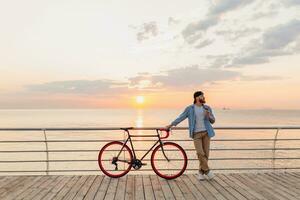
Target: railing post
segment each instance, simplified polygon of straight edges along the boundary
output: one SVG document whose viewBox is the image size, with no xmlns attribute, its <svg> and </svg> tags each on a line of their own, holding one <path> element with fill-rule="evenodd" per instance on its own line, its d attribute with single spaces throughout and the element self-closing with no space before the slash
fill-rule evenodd
<svg viewBox="0 0 300 200">
<path fill-rule="evenodd" d="M 280 128 L 277 128 L 277 130 L 274 136 L 273 144 L 272 157 L 272 167 L 274 171 L 275 169 L 276 162 L 275 164 L 276 160 L 276 145 L 279 132 Z"/>
<path fill-rule="evenodd" d="M 49 175 L 49 155 L 48 146 L 48 142 L 47 138 L 46 129 L 43 129 L 44 138 L 46 151 L 46 175 Z"/>
</svg>

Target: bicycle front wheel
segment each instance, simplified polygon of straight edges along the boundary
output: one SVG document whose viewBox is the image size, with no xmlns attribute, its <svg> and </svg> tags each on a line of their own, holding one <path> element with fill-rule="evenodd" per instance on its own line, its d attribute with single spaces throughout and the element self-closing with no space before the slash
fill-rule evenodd
<svg viewBox="0 0 300 200">
<path fill-rule="evenodd" d="M 151 164 L 154 171 L 157 175 L 163 178 L 168 179 L 173 179 L 178 177 L 183 174 L 187 166 L 187 156 L 183 148 L 177 144 L 172 142 L 166 142 L 161 145 L 157 146 L 153 151 L 151 157 Z"/>
<path fill-rule="evenodd" d="M 102 148 L 99 153 L 98 158 L 98 163 L 100 168 L 104 174 L 108 176 L 113 178 L 117 178 L 123 176 L 129 172 L 132 166 L 132 160 L 133 156 L 131 151 L 129 147 L 125 144 L 121 142 L 117 141 L 113 141 L 113 142 L 108 143 L 104 146 Z"/>
</svg>

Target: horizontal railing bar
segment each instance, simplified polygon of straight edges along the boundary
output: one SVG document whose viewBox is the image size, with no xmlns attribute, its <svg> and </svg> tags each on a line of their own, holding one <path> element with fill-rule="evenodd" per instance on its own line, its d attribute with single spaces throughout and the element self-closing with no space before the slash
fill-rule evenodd
<svg viewBox="0 0 300 200">
<path fill-rule="evenodd" d="M 98 152 L 99 150 L 88 149 L 86 150 L 47 150 L 23 150 L 5 151 L 0 151 L 0 153 L 18 153 L 22 152 L 25 153 L 44 152 Z M 210 151 L 229 151 L 227 150 L 236 151 L 245 151 L 249 150 L 256 151 L 273 150 L 275 149 L 271 148 L 233 148 L 235 149 L 225 148 L 216 149 L 212 148 L 214 149 L 210 149 Z M 275 150 L 300 150 L 300 148 L 276 148 Z M 150 149 L 135 149 L 135 151 L 147 151 Z M 195 149 L 185 149 L 185 151 L 195 151 Z M 167 151 L 178 151 L 174 149 L 170 150 L 164 150 Z M 106 150 L 109 151 L 120 151 L 118 150 Z"/>
<path fill-rule="evenodd" d="M 0 128 L 0 131 L 42 131 L 45 133 L 45 131 L 101 131 L 115 130 L 120 132 L 124 131 L 117 127 L 106 127 L 74 128 L 70 127 L 68 128 Z M 73 140 L 71 139 L 51 140 L 44 139 L 46 140 L 2 140 L 0 143 L 47 143 L 64 143 L 71 142 L 75 143 L 78 142 L 82 143 L 95 142 L 105 142 L 116 141 L 112 139 L 81 140 L 83 139 Z M 0 151 L 0 153 L 48 153 L 58 153 L 91 152 L 99 152 L 100 149 L 57 149 L 47 150 L 47 148 L 44 150 L 11 150 Z M 288 129 L 300 130 L 300 126 L 259 126 L 221 127 L 214 127 L 214 129 L 224 130 L 273 130 Z M 294 147 L 278 148 L 275 146 L 271 148 L 212 148 L 211 151 L 274 151 L 287 150 L 285 151 L 300 150 L 300 148 Z M 68 160 L 55 159 L 51 160 L 1 160 L 0 163 L 29 163 L 33 162 L 37 163 L 41 163 L 72 162 L 98 162 L 94 159 Z M 273 158 L 265 157 L 252 158 L 238 157 L 233 157 L 231 158 L 209 158 L 216 161 L 221 160 L 299 160 L 300 158 L 296 157 L 271 157 Z M 101 170 L 86 169 L 88 170 L 78 169 L 55 169 L 51 170 L 41 170 L 37 171 L 33 170 L 25 171 L 0 171 L 0 173 L 6 173 L 15 172 L 19 173 L 24 172 L 41 172 L 45 173 L 52 172 L 98 172 Z M 249 142 L 254 141 L 258 142 L 263 141 L 273 141 L 275 140 L 270 138 L 258 139 L 257 137 L 252 139 L 250 138 L 237 139 L 229 138 L 212 139 L 211 141 L 220 142 Z M 300 169 L 297 165 L 296 167 L 280 167 L 276 168 L 272 167 L 261 168 L 257 167 L 237 168 L 212 168 L 215 170 L 261 170 L 292 169 Z M 276 141 L 300 141 L 300 138 L 276 138 Z M 141 128 L 135 128 L 128 130 L 154 130 L 162 127 L 143 127 Z M 157 135 L 142 134 L 140 135 L 131 135 L 134 137 L 156 137 Z M 188 142 L 193 141 L 190 139 L 176 139 L 167 141 L 177 141 Z M 171 130 L 187 130 L 187 127 L 175 127 Z M 147 141 L 152 142 L 157 140 L 149 139 L 142 140 L 138 139 L 132 141 L 141 141 L 145 142 Z M 136 149 L 137 152 L 147 151 L 150 149 Z M 151 167 L 150 169 L 142 169 L 138 171 L 152 171 Z M 188 152 L 196 150 L 189 148 L 184 150 Z M 186 169 L 188 171 L 198 170 L 198 168 Z M 163 170 L 179 170 L 174 168 L 175 169 L 160 169 Z M 195 158 L 188 160 L 195 161 L 199 160 Z M 150 159 L 143 159 L 146 161 L 150 161 Z M 158 161 L 162 161 L 165 159 L 158 159 Z M 175 150 L 165 150 L 168 151 L 177 151 Z M 125 140 L 116 140 L 120 142 Z M 115 152 L 120 150 L 111 150 Z M 182 159 L 174 159 L 178 161 Z"/>
<path fill-rule="evenodd" d="M 121 142 L 125 140 L 47 140 L 48 143 L 49 142 L 54 142 L 52 143 L 60 142 L 64 143 L 65 142 L 102 142 L 121 141 Z M 239 142 L 246 141 L 274 141 L 274 139 L 213 139 L 210 141 L 235 141 Z M 44 140 L 8 140 L 6 141 L 0 141 L 0 143 L 28 143 L 26 142 L 35 143 L 42 143 L 47 142 Z M 285 138 L 287 139 L 281 138 L 283 139 L 275 139 L 278 141 L 300 141 L 300 138 Z M 193 141 L 188 139 L 183 139 L 179 140 L 173 139 L 175 140 L 167 140 L 170 141 L 175 141 L 173 142 L 180 141 Z M 134 141 L 138 141 L 143 142 L 147 141 L 151 142 L 158 141 L 156 140 L 131 140 Z"/>
<path fill-rule="evenodd" d="M 283 170 L 290 169 L 300 169 L 300 167 L 279 167 L 277 168 L 210 168 L 213 170 L 276 170 L 285 169 Z M 101 172 L 101 170 L 89 170 L 75 169 L 73 170 L 48 170 L 49 173 L 50 172 Z M 22 172 L 22 173 L 26 172 L 30 172 L 43 173 L 48 172 L 45 170 L 19 170 L 21 171 L 15 170 L 9 170 L 4 171 L 0 171 L 0 173 L 15 173 Z M 193 171 L 200 170 L 197 168 L 189 168 L 191 169 L 186 169 L 186 171 Z M 137 171 L 154 171 L 151 169 L 140 169 Z M 179 170 L 175 168 L 173 169 L 159 169 L 162 170 Z"/>
<path fill-rule="evenodd" d="M 300 159 L 300 157 L 278 157 L 274 158 L 268 157 L 264 157 L 260 158 L 211 158 L 208 160 L 274 160 L 272 159 L 279 160 L 286 160 L 293 159 L 297 160 Z M 23 163 L 30 162 L 47 162 L 47 160 L 8 160 L 6 161 L 0 161 L 0 163 L 20 163 L 25 162 Z M 92 159 L 89 159 L 85 160 L 48 160 L 48 162 L 96 162 L 99 160 Z M 198 159 L 196 159 L 190 158 L 189 161 L 198 161 Z M 156 159 L 156 161 L 165 161 L 165 159 Z M 143 161 L 152 161 L 149 159 L 143 159 Z M 173 160 L 178 161 L 183 159 L 172 159 Z M 111 161 L 109 160 L 102 160 L 105 161 Z"/>
<path fill-rule="evenodd" d="M 60 127 L 49 128 L 45 127 L 47 128 L 0 128 L 0 131 L 98 131 L 105 130 L 103 131 L 110 130 L 122 130 L 118 127 L 92 127 L 86 128 L 78 127 L 58 128 Z M 228 130 L 238 130 L 247 129 L 251 130 L 256 129 L 262 129 L 266 130 L 271 129 L 269 130 L 280 129 L 300 129 L 300 126 L 217 126 L 213 128 L 215 129 Z M 129 130 L 153 130 L 163 128 L 161 127 L 133 127 L 133 128 Z M 171 129 L 174 130 L 186 130 L 189 128 L 187 127 L 175 127 Z"/>
</svg>

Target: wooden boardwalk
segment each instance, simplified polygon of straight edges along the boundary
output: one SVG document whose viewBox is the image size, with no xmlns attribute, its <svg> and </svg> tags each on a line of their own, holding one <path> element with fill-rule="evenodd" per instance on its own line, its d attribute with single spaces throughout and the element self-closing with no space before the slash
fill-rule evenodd
<svg viewBox="0 0 300 200">
<path fill-rule="evenodd" d="M 66 175 L 36 176 L 0 176 L 0 200 L 8 199 L 12 200 L 19 199 L 37 200 L 38 199 L 94 199 L 98 200 L 103 199 L 135 199 L 140 200 L 147 199 L 186 199 L 190 200 L 199 199 L 212 199 L 229 200 L 234 199 L 243 200 L 252 199 L 293 200 L 300 200 L 300 172 L 270 172 L 268 173 L 241 173 L 217 174 L 213 180 L 207 181 L 198 181 L 195 174 L 186 174 L 174 180 L 165 180 L 160 178 L 155 175 L 128 175 L 118 179 L 112 179 L 102 175 L 98 175 L 70 176 Z"/>
</svg>

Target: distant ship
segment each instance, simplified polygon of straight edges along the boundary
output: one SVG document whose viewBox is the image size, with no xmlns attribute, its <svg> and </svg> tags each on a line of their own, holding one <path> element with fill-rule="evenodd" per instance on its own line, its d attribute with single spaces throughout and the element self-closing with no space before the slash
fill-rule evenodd
<svg viewBox="0 0 300 200">
<path fill-rule="evenodd" d="M 223 107 L 222 110 L 229 110 L 231 109 L 227 107 Z"/>
</svg>

